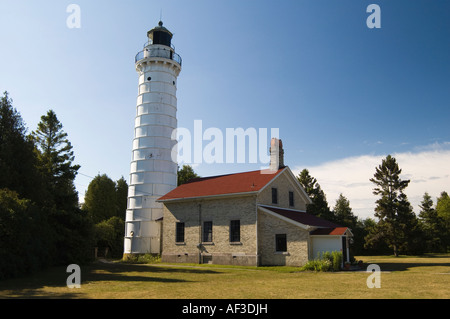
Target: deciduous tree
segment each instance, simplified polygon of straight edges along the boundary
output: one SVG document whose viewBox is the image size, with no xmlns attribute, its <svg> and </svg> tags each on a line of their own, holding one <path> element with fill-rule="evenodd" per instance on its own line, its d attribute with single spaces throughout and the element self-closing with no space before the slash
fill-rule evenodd
<svg viewBox="0 0 450 319">
<path fill-rule="evenodd" d="M 177 178 L 177 182 L 178 186 L 179 186 L 190 181 L 190 180 L 201 177 L 195 173 L 193 169 L 190 165 L 182 165 L 184 166 L 180 169 L 178 166 Z"/>
<path fill-rule="evenodd" d="M 105 174 L 98 175 L 89 183 L 84 200 L 83 209 L 87 211 L 92 221 L 96 224 L 109 219 L 117 214 L 118 210 L 118 203 L 116 193 L 116 185 L 112 179 Z M 124 218 L 125 214 L 121 217 Z"/>
</svg>

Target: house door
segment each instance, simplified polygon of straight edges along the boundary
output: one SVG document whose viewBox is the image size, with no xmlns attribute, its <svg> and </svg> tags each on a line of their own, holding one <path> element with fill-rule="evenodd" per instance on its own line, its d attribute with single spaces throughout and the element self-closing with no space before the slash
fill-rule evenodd
<svg viewBox="0 0 450 319">
<path fill-rule="evenodd" d="M 345 262 L 349 262 L 347 254 L 347 237 L 345 236 L 340 237 L 342 238 L 342 247 L 343 261 Z"/>
</svg>

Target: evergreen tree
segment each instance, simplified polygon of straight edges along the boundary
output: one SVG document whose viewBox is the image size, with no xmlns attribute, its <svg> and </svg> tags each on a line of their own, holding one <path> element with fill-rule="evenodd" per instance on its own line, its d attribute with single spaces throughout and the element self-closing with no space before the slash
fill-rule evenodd
<svg viewBox="0 0 450 319">
<path fill-rule="evenodd" d="M 74 184 L 74 180 L 80 165 L 73 165 L 74 157 L 71 144 L 67 138 L 68 134 L 63 131 L 63 127 L 53 110 L 49 110 L 46 115 L 42 116 L 36 131 L 32 132 L 32 137 L 36 144 L 39 151 L 39 156 L 40 168 L 45 178 L 48 189 L 52 197 L 53 203 L 57 208 L 66 209 L 72 209 L 78 206 L 78 196 Z"/>
<path fill-rule="evenodd" d="M 377 224 L 376 235 L 378 239 L 382 238 L 393 250 L 395 256 L 399 255 L 400 250 L 410 251 L 417 242 L 413 235 L 416 234 L 417 228 L 417 221 L 407 197 L 403 192 L 410 182 L 409 180 L 403 180 L 400 178 L 401 170 L 398 165 L 395 158 L 389 154 L 376 169 L 376 173 L 374 174 L 374 178 L 370 179 L 376 186 L 373 191 L 373 195 L 379 195 L 380 197 L 376 202 L 375 215 L 379 220 Z"/>
<path fill-rule="evenodd" d="M 77 208 L 77 197 L 73 185 L 73 180 L 77 167 L 68 166 L 74 170 L 74 174 L 68 174 L 61 170 L 47 170 L 51 161 L 64 168 L 65 161 L 59 159 L 62 152 L 58 153 L 58 143 L 44 143 L 57 139 L 58 133 L 62 126 L 52 125 L 57 129 L 47 135 L 51 137 L 46 141 L 38 134 L 31 136 L 26 136 L 26 128 L 19 114 L 12 106 L 12 101 L 6 92 L 0 101 L 0 238 L 5 239 L 0 241 L 0 277 L 9 277 L 26 273 L 39 269 L 44 266 L 76 263 L 80 264 L 90 259 L 93 245 L 91 239 L 93 233 L 88 218 Z M 67 185 L 72 186 L 72 196 L 59 196 L 67 192 Z M 65 152 L 70 154 L 71 147 L 66 147 Z M 41 126 L 39 132 L 44 132 L 46 128 Z M 71 156 L 68 161 L 73 160 Z"/>
<path fill-rule="evenodd" d="M 334 208 L 335 222 L 343 226 L 346 226 L 352 229 L 352 230 L 356 228 L 358 219 L 353 213 L 350 204 L 349 200 L 341 193 L 339 197 L 336 201 L 335 207 Z"/>
<path fill-rule="evenodd" d="M 420 206 L 421 210 L 419 214 L 420 221 L 424 232 L 424 238 L 426 242 L 427 252 L 442 252 L 445 248 L 441 239 L 444 232 L 443 222 L 442 218 L 438 215 L 437 211 L 433 206 L 433 202 L 431 197 L 426 191 Z"/>
<path fill-rule="evenodd" d="M 316 179 L 310 175 L 308 169 L 303 169 L 297 177 L 297 179 L 304 189 L 312 201 L 312 204 L 307 204 L 307 213 L 323 218 L 330 221 L 334 221 L 334 217 L 333 212 L 329 209 L 325 193 L 324 193 Z"/>
<path fill-rule="evenodd" d="M 445 250 L 448 250 L 450 245 L 450 198 L 447 192 L 443 191 L 438 199 L 437 198 L 436 210 L 439 217 L 442 220 L 443 226 L 442 232 L 440 236 L 442 242 L 445 247 Z"/>
<path fill-rule="evenodd" d="M 363 247 L 365 252 L 370 255 L 371 254 L 386 254 L 392 251 L 391 249 L 384 240 L 383 234 L 379 230 L 377 222 L 373 218 L 368 218 L 362 221 L 362 225 L 364 237 L 364 243 Z"/>
<path fill-rule="evenodd" d="M 190 180 L 201 177 L 195 173 L 193 169 L 190 165 L 182 165 L 184 166 L 180 169 L 178 166 L 177 179 L 177 185 L 179 186 L 190 181 Z"/>
<path fill-rule="evenodd" d="M 39 168 L 42 173 L 48 194 L 45 204 L 49 224 L 53 231 L 52 236 L 53 244 L 50 248 L 54 264 L 84 263 L 92 258 L 93 240 L 93 226 L 86 214 L 78 208 L 78 194 L 75 188 L 74 181 L 80 165 L 73 165 L 74 157 L 71 144 L 67 138 L 68 134 L 63 131 L 63 126 L 58 119 L 54 111 L 50 110 L 42 116 L 36 131 L 32 132 L 31 137 L 35 143 L 39 161 Z"/>
<path fill-rule="evenodd" d="M 116 215 L 124 220 L 127 208 L 128 190 L 128 185 L 126 181 L 122 176 L 120 179 L 116 181 L 116 205 L 118 210 Z"/>
<path fill-rule="evenodd" d="M 48 265 L 50 257 L 49 252 L 50 239 L 49 234 L 51 230 L 49 227 L 44 215 L 39 207 L 29 199 L 19 198 L 18 193 L 5 188 L 0 190 L 0 280 L 21 275 L 28 274 L 41 269 Z"/>
<path fill-rule="evenodd" d="M 42 179 L 37 169 L 37 158 L 34 149 L 34 143 L 25 136 L 27 130 L 19 113 L 12 105 L 12 99 L 10 99 L 7 92 L 4 92 L 4 96 L 0 100 L 0 188 L 7 188 L 18 193 L 20 197 L 30 199 L 36 202 L 40 202 L 44 196 L 42 190 Z"/>
</svg>

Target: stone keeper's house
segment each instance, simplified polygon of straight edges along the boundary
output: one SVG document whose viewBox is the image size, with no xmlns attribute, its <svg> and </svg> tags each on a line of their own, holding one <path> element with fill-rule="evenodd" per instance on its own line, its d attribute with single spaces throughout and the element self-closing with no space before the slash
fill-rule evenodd
<svg viewBox="0 0 450 319">
<path fill-rule="evenodd" d="M 254 171 L 195 179 L 176 188 L 159 199 L 164 205 L 164 212 L 161 243 L 162 247 L 162 260 L 166 262 L 205 263 L 243 265 L 282 265 L 299 266 L 316 257 L 319 252 L 328 251 L 342 251 L 344 259 L 348 259 L 348 238 L 352 236 L 350 229 L 306 213 L 306 205 L 312 202 L 289 168 L 283 166 L 281 157 L 279 169 L 263 171 Z"/>
</svg>

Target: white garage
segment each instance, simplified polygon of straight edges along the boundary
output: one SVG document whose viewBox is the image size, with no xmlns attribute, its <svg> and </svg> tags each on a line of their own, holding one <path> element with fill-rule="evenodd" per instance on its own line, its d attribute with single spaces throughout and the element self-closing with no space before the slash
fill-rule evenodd
<svg viewBox="0 0 450 319">
<path fill-rule="evenodd" d="M 317 258 L 320 253 L 327 252 L 331 252 L 335 251 L 342 252 L 344 261 L 350 261 L 349 250 L 349 238 L 353 236 L 349 228 L 345 227 L 337 227 L 335 228 L 319 228 L 311 232 L 311 247 L 312 259 Z"/>
</svg>

